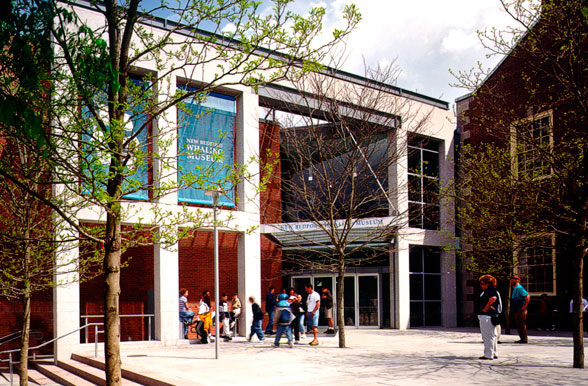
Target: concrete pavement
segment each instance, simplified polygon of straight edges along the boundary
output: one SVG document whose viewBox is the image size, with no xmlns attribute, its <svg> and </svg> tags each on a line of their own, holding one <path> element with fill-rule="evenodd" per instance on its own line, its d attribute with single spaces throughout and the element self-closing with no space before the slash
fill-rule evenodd
<svg viewBox="0 0 588 386">
<path fill-rule="evenodd" d="M 177 385 L 420 385 L 588 385 L 588 370 L 572 368 L 573 345 L 571 336 L 531 336 L 527 345 L 513 344 L 519 337 L 514 335 L 503 335 L 498 350 L 498 360 L 484 361 L 476 359 L 482 354 L 483 348 L 480 332 L 472 328 L 450 330 L 443 329 L 381 330 L 347 329 L 347 349 L 338 349 L 338 337 L 320 337 L 320 345 L 316 347 L 308 346 L 309 339 L 291 349 L 285 343 L 284 337 L 280 348 L 272 348 L 273 337 L 267 337 L 266 342 L 258 342 L 256 338 L 250 343 L 243 338 L 237 338 L 228 343 L 220 342 L 219 359 L 215 360 L 214 343 L 206 345 L 184 343 L 174 347 L 143 347 L 122 343 L 122 359 L 124 368 Z M 93 356 L 93 348 L 88 348 L 84 355 Z"/>
</svg>

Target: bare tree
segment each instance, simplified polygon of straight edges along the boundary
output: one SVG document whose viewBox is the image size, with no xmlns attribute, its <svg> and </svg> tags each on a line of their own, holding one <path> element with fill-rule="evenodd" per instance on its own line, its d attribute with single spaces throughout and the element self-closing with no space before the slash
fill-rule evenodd
<svg viewBox="0 0 588 386">
<path fill-rule="evenodd" d="M 344 276 L 347 268 L 377 261 L 387 261 L 389 257 L 389 243 L 399 227 L 408 225 L 408 213 L 399 213 L 397 203 L 400 196 L 408 194 L 408 186 L 398 186 L 393 166 L 400 162 L 406 162 L 408 142 L 427 128 L 430 111 L 421 111 L 408 100 L 397 95 L 394 87 L 399 71 L 395 65 L 366 71 L 366 79 L 353 82 L 343 82 L 321 71 L 303 77 L 296 83 L 298 91 L 282 106 L 277 107 L 281 112 L 270 111 L 268 116 L 273 114 L 281 129 L 281 155 L 282 217 L 287 222 L 299 223 L 282 229 L 290 239 L 288 251 L 283 257 L 286 269 L 292 271 L 303 269 L 321 270 L 336 273 L 337 321 L 339 332 L 339 347 L 345 347 L 344 292 Z M 411 130 L 407 133 L 400 123 Z"/>
</svg>

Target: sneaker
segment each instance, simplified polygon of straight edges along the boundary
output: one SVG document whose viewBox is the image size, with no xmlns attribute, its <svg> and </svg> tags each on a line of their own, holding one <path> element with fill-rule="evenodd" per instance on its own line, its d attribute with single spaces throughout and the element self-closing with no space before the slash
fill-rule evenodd
<svg viewBox="0 0 588 386">
<path fill-rule="evenodd" d="M 329 334 L 335 334 L 335 333 L 334 329 L 329 329 L 324 333 Z"/>
<path fill-rule="evenodd" d="M 498 356 L 496 355 L 495 354 L 493 358 L 495 359 L 498 359 Z"/>
<path fill-rule="evenodd" d="M 484 356 L 482 356 L 477 359 L 482 360 L 492 360 L 492 358 L 488 358 Z"/>
<path fill-rule="evenodd" d="M 301 333 L 300 338 L 302 339 L 306 339 L 306 333 Z"/>
<path fill-rule="evenodd" d="M 513 343 L 522 344 L 526 344 L 529 342 L 525 340 L 526 341 L 520 340 L 518 340 Z"/>
<path fill-rule="evenodd" d="M 230 328 L 233 329 L 235 325 L 235 322 L 233 321 L 231 322 L 230 323 Z"/>
<path fill-rule="evenodd" d="M 279 346 L 279 344 L 274 344 L 273 343 L 272 348 L 278 348 Z"/>
<path fill-rule="evenodd" d="M 292 341 L 289 341 L 288 343 L 288 347 L 291 348 L 295 347 L 294 346 L 294 343 L 293 345 Z"/>
</svg>

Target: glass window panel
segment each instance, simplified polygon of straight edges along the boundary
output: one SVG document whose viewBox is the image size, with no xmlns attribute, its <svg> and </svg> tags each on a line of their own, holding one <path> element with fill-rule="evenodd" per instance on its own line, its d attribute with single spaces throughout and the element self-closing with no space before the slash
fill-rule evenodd
<svg viewBox="0 0 588 386">
<path fill-rule="evenodd" d="M 417 174 L 421 174 L 421 149 L 409 148 L 408 151 L 408 172 L 411 173 Z"/>
<path fill-rule="evenodd" d="M 424 272 L 429 273 L 441 273 L 441 267 L 440 262 L 441 260 L 440 255 L 440 251 L 436 249 L 432 248 L 425 248 L 424 260 Z"/>
<path fill-rule="evenodd" d="M 408 177 L 409 195 L 409 200 L 412 201 L 418 202 L 422 202 L 423 197 L 422 199 L 421 181 L 422 177 L 414 175 L 409 175 Z"/>
<path fill-rule="evenodd" d="M 439 177 L 439 154 L 436 152 L 427 151 L 423 151 L 423 174 L 427 176 L 435 177 Z"/>
<path fill-rule="evenodd" d="M 439 183 L 438 179 L 428 178 L 424 177 L 423 180 L 423 203 L 438 204 L 439 202 Z"/>
<path fill-rule="evenodd" d="M 422 204 L 415 203 L 409 202 L 409 226 L 413 227 L 420 228 L 423 226 L 422 215 Z"/>
<path fill-rule="evenodd" d="M 411 248 L 410 246 L 409 257 L 409 271 L 412 272 L 422 272 L 423 270 L 422 259 L 422 254 L 423 248 L 418 246 L 412 246 Z"/>
<path fill-rule="evenodd" d="M 411 302 L 410 305 L 410 326 L 413 327 L 420 327 L 424 325 L 424 316 L 423 303 L 421 302 Z"/>
<path fill-rule="evenodd" d="M 441 300 L 441 279 L 440 275 L 424 275 L 424 298 L 427 300 Z"/>
<path fill-rule="evenodd" d="M 425 302 L 425 326 L 438 326 L 442 325 L 441 320 L 442 311 L 440 302 Z"/>
<path fill-rule="evenodd" d="M 426 229 L 436 230 L 439 229 L 440 219 L 440 207 L 435 205 L 424 205 L 423 228 Z"/>
<path fill-rule="evenodd" d="M 413 300 L 422 300 L 423 298 L 423 275 L 421 274 L 410 274 L 410 299 Z"/>
</svg>

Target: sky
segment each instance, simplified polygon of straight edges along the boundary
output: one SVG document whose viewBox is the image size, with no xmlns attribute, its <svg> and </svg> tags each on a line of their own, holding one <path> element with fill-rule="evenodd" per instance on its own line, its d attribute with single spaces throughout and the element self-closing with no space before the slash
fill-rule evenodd
<svg viewBox="0 0 588 386">
<path fill-rule="evenodd" d="M 364 63 L 370 67 L 393 62 L 400 67 L 401 73 L 396 85 L 402 88 L 447 101 L 451 105 L 457 97 L 467 94 L 467 90 L 449 86 L 455 81 L 449 70 L 470 70 L 479 61 L 487 68 L 492 68 L 502 59 L 496 56 L 489 58 L 478 38 L 477 31 L 493 27 L 502 28 L 508 25 L 515 25 L 514 20 L 503 10 L 499 0 L 300 0 L 295 1 L 299 13 L 311 6 L 322 6 L 327 10 L 324 31 L 331 31 L 335 27 L 341 25 L 341 11 L 345 5 L 352 2 L 357 6 L 363 17 L 362 22 L 348 38 L 346 59 L 342 69 L 360 75 L 364 74 Z"/>
</svg>

